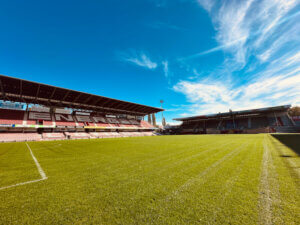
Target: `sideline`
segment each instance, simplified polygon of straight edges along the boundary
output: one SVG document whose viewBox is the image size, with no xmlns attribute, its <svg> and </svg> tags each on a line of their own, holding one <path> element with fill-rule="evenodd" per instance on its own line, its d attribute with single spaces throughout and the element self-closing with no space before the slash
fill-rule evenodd
<svg viewBox="0 0 300 225">
<path fill-rule="evenodd" d="M 48 178 L 45 173 L 41 166 L 40 165 L 38 161 L 34 155 L 30 147 L 27 143 L 26 141 L 26 145 L 29 150 L 32 157 L 35 163 L 40 175 L 41 175 L 41 179 L 33 180 L 25 182 L 19 183 L 16 184 L 3 187 L 0 187 L 0 190 L 2 190 L 10 188 L 19 186 L 28 184 L 33 183 L 34 183 L 48 179 Z"/>
</svg>

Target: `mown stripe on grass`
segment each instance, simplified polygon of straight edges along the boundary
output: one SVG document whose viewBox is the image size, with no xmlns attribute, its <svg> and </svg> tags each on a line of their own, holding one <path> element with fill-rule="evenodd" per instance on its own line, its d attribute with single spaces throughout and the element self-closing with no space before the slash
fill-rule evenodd
<svg viewBox="0 0 300 225">
<path fill-rule="evenodd" d="M 127 165 L 119 164 L 119 167 L 117 171 L 113 170 L 108 171 L 114 175 L 106 182 L 111 185 L 117 184 L 121 181 L 113 178 L 118 177 L 123 174 L 126 178 L 122 181 L 122 185 L 130 184 L 134 180 L 138 181 L 145 179 L 149 179 L 149 185 L 152 185 L 151 178 L 159 178 L 161 184 L 165 183 L 167 188 L 171 182 L 175 181 L 178 174 L 193 174 L 191 170 L 195 170 L 200 166 L 204 165 L 209 166 L 211 162 L 213 164 L 212 157 L 222 157 L 228 150 L 229 152 L 232 145 L 227 148 L 222 149 L 222 146 L 219 146 L 219 148 L 213 148 L 214 151 L 211 154 L 205 155 L 207 157 L 202 157 L 200 155 L 192 160 L 185 162 L 185 165 L 173 166 L 174 162 L 176 165 L 176 160 L 168 162 L 168 165 L 164 161 L 162 162 L 158 159 L 156 163 L 148 163 L 142 162 L 137 166 L 133 167 L 131 170 L 127 170 Z M 123 170 L 126 166 L 126 175 Z M 208 165 L 205 163 L 209 163 Z"/>
<path fill-rule="evenodd" d="M 196 176 L 191 178 L 188 180 L 176 190 L 171 194 L 172 196 L 176 195 L 186 189 L 187 189 L 198 180 L 202 177 L 209 173 L 211 170 L 217 167 L 226 160 L 231 158 L 238 154 L 239 150 L 243 148 L 243 147 L 247 144 L 245 143 L 240 146 L 236 148 L 229 153 L 225 155 L 225 156 L 218 160 L 208 167 L 203 171 Z"/>
<path fill-rule="evenodd" d="M 212 162 L 204 168 L 201 172 L 193 176 L 184 183 L 169 194 L 163 199 L 159 200 L 155 206 L 159 206 L 158 211 L 154 209 L 153 210 L 151 218 L 152 223 L 157 223 L 164 224 L 168 221 L 174 221 L 169 224 L 188 224 L 194 221 L 193 223 L 200 223 L 206 222 L 206 220 L 202 221 L 203 218 L 199 216 L 200 211 L 195 211 L 196 209 L 201 210 L 210 210 L 207 208 L 202 208 L 203 204 L 207 205 L 206 202 L 202 202 L 205 198 L 207 190 L 209 195 L 212 190 L 207 189 L 203 190 L 202 188 L 206 183 L 210 183 L 215 179 L 217 172 L 222 173 L 223 167 L 231 164 L 232 160 L 236 158 L 239 154 L 245 154 L 247 150 L 246 146 L 250 145 L 246 141 L 246 143 L 239 145 L 239 147 L 233 149 L 221 157 L 219 157 Z M 184 213 L 180 219 L 178 217 L 180 213 Z M 243 139 L 239 140 L 242 141 Z"/>
<path fill-rule="evenodd" d="M 142 159 L 134 159 L 137 157 L 136 154 L 131 154 L 131 151 L 127 151 L 126 149 L 119 149 L 120 152 L 118 156 L 116 157 L 115 153 L 105 152 L 107 154 L 103 156 L 101 153 L 101 158 L 106 158 L 105 161 L 111 163 L 111 160 L 115 161 L 115 165 L 113 168 L 110 163 L 109 167 L 105 167 L 103 173 L 109 172 L 109 174 L 119 176 L 118 174 L 124 172 L 124 168 L 126 168 L 126 173 L 132 174 L 131 178 L 133 179 L 135 176 L 139 175 L 138 170 L 143 169 L 144 171 L 144 177 L 147 173 L 147 167 L 150 173 L 155 173 L 158 171 L 153 169 L 153 167 L 159 169 L 160 172 L 166 171 L 172 167 L 178 167 L 172 162 L 186 162 L 185 157 L 191 156 L 192 158 L 201 156 L 203 151 L 207 151 L 207 148 L 215 153 L 219 152 L 215 150 L 231 143 L 223 144 L 222 146 L 222 140 L 217 147 L 213 148 L 214 144 L 213 143 L 202 145 L 196 145 L 186 146 L 186 145 L 179 148 L 174 151 L 171 149 L 166 148 L 157 154 L 151 155 L 151 157 L 146 157 L 144 154 Z M 82 149 L 80 150 L 86 154 L 80 156 L 80 158 L 76 157 L 73 159 L 76 161 L 70 161 L 73 165 L 74 163 L 82 160 L 88 162 L 98 156 L 96 152 L 87 152 Z M 72 145 L 67 145 L 62 147 L 66 150 L 67 148 L 69 152 L 74 151 Z M 99 164 L 91 165 L 93 164 L 88 164 L 89 167 L 86 169 L 91 169 Z M 108 182 L 118 182 L 118 180 L 114 180 L 112 176 Z M 136 150 L 144 146 L 136 145 Z M 178 151 L 184 153 L 184 154 L 177 155 Z M 64 160 L 63 161 L 64 164 L 69 163 Z M 56 156 L 62 156 L 61 154 Z M 114 139 L 113 141 L 118 141 Z M 140 150 L 143 152 L 143 149 Z"/>
<path fill-rule="evenodd" d="M 232 175 L 230 172 L 229 177 L 226 182 L 223 183 L 225 184 L 219 185 L 220 189 L 218 194 L 219 195 L 215 197 L 216 201 L 214 202 L 214 206 L 211 206 L 214 208 L 213 212 L 213 216 L 210 217 L 208 223 L 211 224 L 218 223 L 216 222 L 221 221 L 217 218 L 220 217 L 220 213 L 224 217 L 222 210 L 223 210 L 225 201 L 229 196 L 232 193 L 234 185 L 236 185 L 236 183 L 240 177 L 242 172 L 250 165 L 246 164 L 253 158 L 250 158 L 254 156 L 256 157 L 257 156 L 257 152 L 256 150 L 258 146 L 259 138 L 255 143 L 253 149 L 255 150 L 250 150 L 246 153 L 244 157 L 234 169 Z"/>
<path fill-rule="evenodd" d="M 181 146 L 175 145 L 174 148 L 171 146 L 167 148 L 159 148 L 159 152 L 155 153 L 151 150 L 151 155 L 144 154 L 145 147 L 149 148 L 149 146 L 146 146 L 142 143 L 135 142 L 131 143 L 130 153 L 131 153 L 130 161 L 127 161 L 129 151 L 127 151 L 128 143 L 124 144 L 124 139 L 120 140 L 116 139 L 113 139 L 108 142 L 107 143 L 108 139 L 103 139 L 107 142 L 100 144 L 111 145 L 120 142 L 120 145 L 116 147 L 118 152 L 118 158 L 124 162 L 127 162 L 129 167 L 134 167 L 142 163 L 145 164 L 150 164 L 163 162 L 167 163 L 175 158 L 183 156 L 187 154 L 191 154 L 195 152 L 200 152 L 206 149 L 216 145 L 216 143 L 209 142 L 205 144 L 201 143 L 201 145 L 197 145 L 193 143 L 186 145 L 186 144 Z M 74 148 L 71 144 L 63 147 L 72 149 L 77 148 L 80 150 L 81 147 L 75 145 Z M 140 151 L 138 155 L 136 152 L 132 155 L 132 148 L 133 146 Z M 112 154 L 109 152 L 105 152 L 107 157 L 116 157 L 114 153 Z M 90 153 L 85 155 L 85 157 L 95 157 L 95 155 Z M 223 144 L 221 139 L 219 144 Z M 172 150 L 175 149 L 175 151 Z M 87 153 L 89 152 L 84 152 Z"/>
</svg>

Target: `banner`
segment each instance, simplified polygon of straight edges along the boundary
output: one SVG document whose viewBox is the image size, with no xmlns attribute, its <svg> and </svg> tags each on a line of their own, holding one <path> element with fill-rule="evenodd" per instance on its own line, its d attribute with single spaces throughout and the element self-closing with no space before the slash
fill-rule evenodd
<svg viewBox="0 0 300 225">
<path fill-rule="evenodd" d="M 55 126 L 53 125 L 28 125 L 16 124 L 13 126 L 21 128 L 55 128 Z"/>
<path fill-rule="evenodd" d="M 0 124 L 0 127 L 14 127 L 14 125 L 10 124 Z"/>
</svg>

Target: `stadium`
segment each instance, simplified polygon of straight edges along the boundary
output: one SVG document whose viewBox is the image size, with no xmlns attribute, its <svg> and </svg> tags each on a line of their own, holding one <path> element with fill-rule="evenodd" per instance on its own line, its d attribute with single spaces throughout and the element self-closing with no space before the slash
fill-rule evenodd
<svg viewBox="0 0 300 225">
<path fill-rule="evenodd" d="M 27 1 L 1 1 L 0 70 L 0 225 L 92 225 L 300 225 L 300 0 L 206 0 L 58 1 Z"/>
<path fill-rule="evenodd" d="M 0 141 L 26 141 L 76 139 L 81 139 L 112 137 L 147 136 L 152 135 L 155 129 L 155 124 L 150 124 L 143 119 L 148 115 L 155 122 L 155 113 L 162 111 L 162 109 L 147 106 L 94 95 L 47 85 L 14 78 L 1 75 L 1 100 L 12 102 L 18 102 L 18 105 L 9 105 L 12 109 L 0 109 L 0 126 L 1 128 Z M 22 109 L 22 103 L 25 107 L 25 110 Z"/>
</svg>

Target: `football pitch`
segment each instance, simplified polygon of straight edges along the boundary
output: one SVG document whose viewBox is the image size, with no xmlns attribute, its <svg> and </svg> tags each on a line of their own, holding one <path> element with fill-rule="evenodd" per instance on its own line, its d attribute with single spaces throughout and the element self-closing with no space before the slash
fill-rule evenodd
<svg viewBox="0 0 300 225">
<path fill-rule="evenodd" d="M 198 135 L 141 137 L 106 139 L 10 143 L 0 144 L 0 224 L 300 224 L 300 160 L 299 155 L 300 135 L 279 135 L 259 134 L 257 135 Z"/>
</svg>

